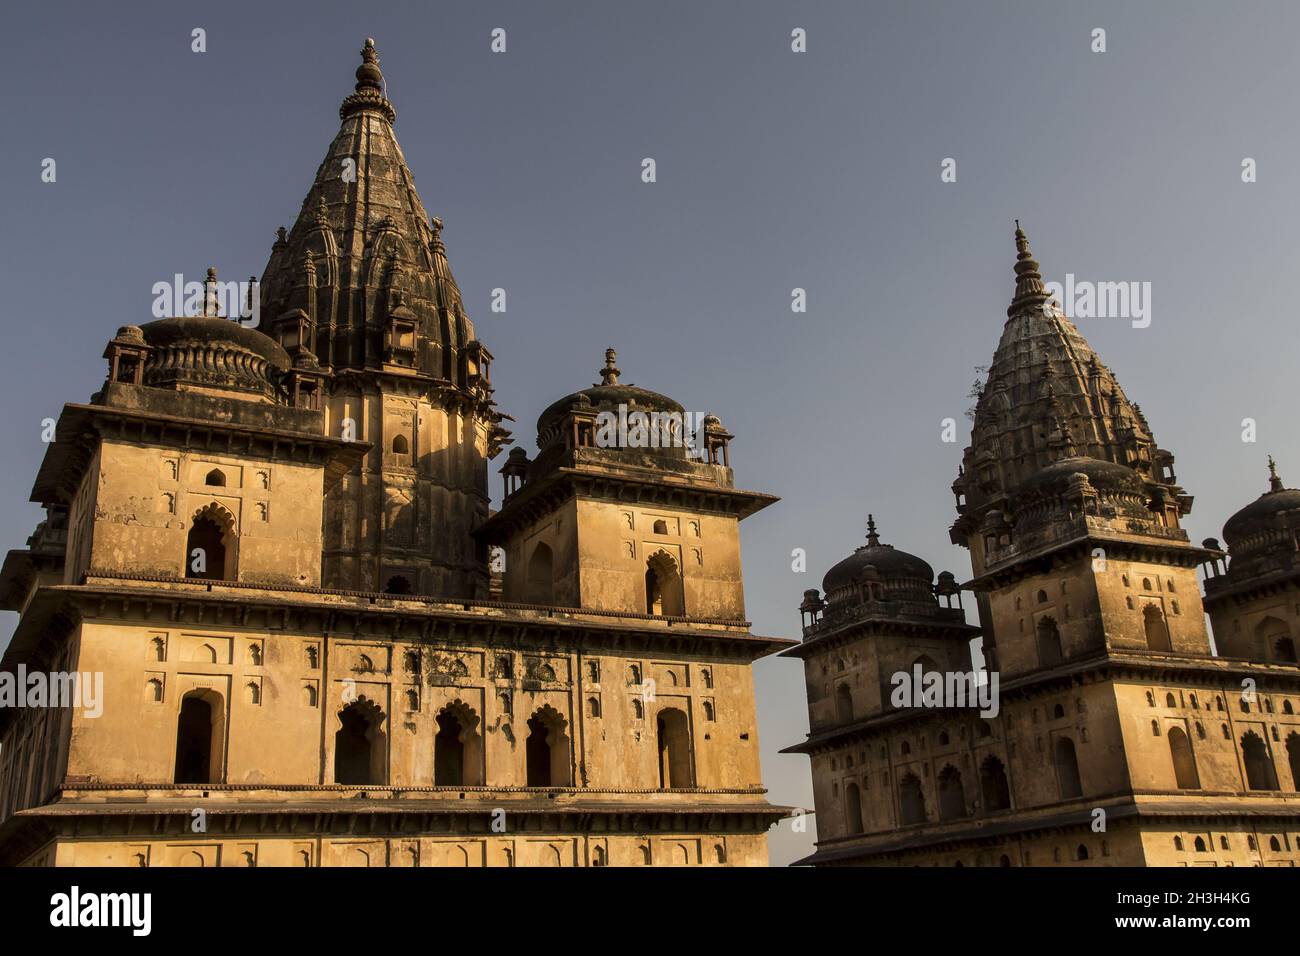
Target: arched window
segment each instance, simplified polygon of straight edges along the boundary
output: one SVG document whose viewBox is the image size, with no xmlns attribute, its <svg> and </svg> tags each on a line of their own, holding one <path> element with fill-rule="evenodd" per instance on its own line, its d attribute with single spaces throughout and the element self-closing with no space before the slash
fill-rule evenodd
<svg viewBox="0 0 1300 956">
<path fill-rule="evenodd" d="M 261 687 L 255 682 L 249 682 L 246 686 L 246 694 L 248 703 L 255 705 L 261 704 Z"/>
<path fill-rule="evenodd" d="M 1277 790 L 1278 786 L 1272 761 L 1264 741 L 1252 731 L 1247 731 L 1241 739 L 1242 751 L 1247 777 L 1247 788 L 1254 790 Z"/>
<path fill-rule="evenodd" d="M 1165 705 L 1169 708 L 1175 708 L 1178 706 L 1176 698 L 1172 692 L 1166 694 Z"/>
<path fill-rule="evenodd" d="M 713 677 L 710 669 L 704 669 L 702 672 L 702 677 L 705 688 L 709 689 L 713 688 Z"/>
<path fill-rule="evenodd" d="M 337 715 L 339 725 L 335 735 L 335 783 L 360 786 L 382 785 L 386 777 L 385 736 L 382 727 L 385 716 L 378 706 L 366 698 L 361 697 L 345 706 Z"/>
<path fill-rule="evenodd" d="M 1184 844 L 1181 836 L 1176 835 L 1173 839 L 1174 847 L 1178 851 L 1182 851 L 1184 848 Z"/>
<path fill-rule="evenodd" d="M 999 863 L 999 867 L 1011 867 L 1012 863 L 1008 855 L 1004 854 L 1000 856 Z"/>
<path fill-rule="evenodd" d="M 847 683 L 840 683 L 836 689 L 836 709 L 837 719 L 841 722 L 849 722 L 853 720 L 854 712 L 851 690 Z"/>
<path fill-rule="evenodd" d="M 1199 778 L 1192 748 L 1186 733 L 1180 727 L 1171 727 L 1167 735 L 1176 781 L 1176 786 L 1180 789 L 1200 789 Z"/>
<path fill-rule="evenodd" d="M 914 774 L 909 772 L 901 780 L 899 784 L 900 810 L 903 825 L 925 823 L 927 816 L 924 797 L 920 781 Z"/>
<path fill-rule="evenodd" d="M 1075 747 L 1071 738 L 1065 736 L 1057 737 L 1054 748 L 1054 760 L 1061 797 L 1067 799 L 1082 796 L 1082 789 Z"/>
<path fill-rule="evenodd" d="M 1275 835 L 1270 838 L 1270 850 L 1280 852 L 1282 848 L 1280 840 Z"/>
<path fill-rule="evenodd" d="M 552 708 L 545 706 L 534 712 L 527 723 L 529 733 L 525 745 L 527 772 L 527 787 L 559 787 L 568 786 L 569 774 L 569 754 L 565 720 Z"/>
<path fill-rule="evenodd" d="M 608 865 L 606 852 L 603 846 L 598 845 L 593 848 L 592 867 L 605 867 Z"/>
<path fill-rule="evenodd" d="M 477 771 L 478 763 L 477 735 L 473 731 L 478 719 L 473 711 L 459 703 L 448 705 L 438 712 L 438 733 L 433 740 L 433 784 L 439 787 L 458 787 L 473 786 L 479 782 Z"/>
<path fill-rule="evenodd" d="M 409 578 L 403 575 L 394 575 L 388 579 L 385 585 L 384 593 L 399 595 L 408 595 L 412 593 L 412 586 Z"/>
<path fill-rule="evenodd" d="M 1164 617 L 1159 608 L 1153 604 L 1149 604 L 1143 609 L 1144 628 L 1148 649 L 1154 651 L 1172 651 L 1172 646 L 1168 630 Z"/>
<path fill-rule="evenodd" d="M 527 567 L 524 598 L 525 603 L 542 604 L 553 604 L 553 554 L 551 549 L 546 543 L 539 543 L 531 554 Z"/>
<path fill-rule="evenodd" d="M 845 806 L 846 832 L 851 835 L 860 834 L 864 831 L 862 816 L 860 789 L 856 783 L 850 782 L 845 787 Z"/>
<path fill-rule="evenodd" d="M 1010 808 L 1010 793 L 1004 765 L 998 757 L 990 755 L 980 765 L 980 784 L 983 807 L 986 813 L 1002 811 Z"/>
<path fill-rule="evenodd" d="M 1273 656 L 1275 660 L 1286 662 L 1295 663 L 1297 659 L 1295 647 L 1293 639 L 1288 636 L 1276 638 L 1273 644 Z"/>
<path fill-rule="evenodd" d="M 174 782 L 178 784 L 206 784 L 219 782 L 221 773 L 224 720 L 222 697 L 211 690 L 197 690 L 186 693 L 182 698 L 177 723 Z"/>
<path fill-rule="evenodd" d="M 1063 660 L 1062 647 L 1058 628 L 1054 619 L 1050 617 L 1041 618 L 1036 627 L 1038 652 L 1040 665 L 1044 667 L 1054 666 Z"/>
<path fill-rule="evenodd" d="M 599 699 L 592 697 L 587 700 L 588 706 L 588 716 L 594 718 L 599 718 L 601 715 L 601 709 Z"/>
<path fill-rule="evenodd" d="M 677 789 L 693 787 L 693 759 L 688 719 L 682 711 L 676 708 L 666 708 L 657 714 L 657 729 L 659 764 L 659 788 L 664 789 Z"/>
<path fill-rule="evenodd" d="M 1075 857 L 1076 861 L 1085 861 L 1089 859 L 1089 851 L 1085 844 L 1079 844 L 1076 849 Z"/>
<path fill-rule="evenodd" d="M 681 577 L 675 560 L 663 550 L 648 558 L 645 577 L 646 585 L 646 613 L 659 616 L 684 616 L 684 606 Z"/>
<path fill-rule="evenodd" d="M 667 522 L 662 519 L 654 520 L 653 527 L 653 533 L 657 535 L 668 535 L 668 529 Z"/>
<path fill-rule="evenodd" d="M 398 434 L 394 436 L 392 443 L 392 452 L 395 454 L 405 455 L 409 453 L 409 441 L 403 434 Z"/>
<path fill-rule="evenodd" d="M 1065 717 L 1065 711 L 1063 705 L 1057 702 L 1053 709 L 1053 719 L 1061 719 Z"/>
<path fill-rule="evenodd" d="M 1207 852 L 1207 846 L 1203 837 L 1197 836 L 1194 841 L 1194 850 L 1197 852 Z"/>
<path fill-rule="evenodd" d="M 1300 733 L 1292 731 L 1288 736 L 1286 746 L 1291 774 L 1293 791 L 1300 791 Z"/>
<path fill-rule="evenodd" d="M 318 700 L 318 692 L 316 687 L 311 684 L 304 685 L 304 701 L 307 706 L 313 708 L 317 706 Z"/>
<path fill-rule="evenodd" d="M 1042 589 L 1039 589 L 1036 596 L 1037 603 L 1042 604 L 1047 603 L 1048 599 L 1046 591 Z"/>
<path fill-rule="evenodd" d="M 703 707 L 706 720 L 711 722 L 716 719 L 715 710 L 713 703 L 709 701 L 704 701 Z"/>
<path fill-rule="evenodd" d="M 205 485 L 209 486 L 224 487 L 226 484 L 226 479 L 224 474 L 220 469 L 214 468 L 205 475 Z"/>
<path fill-rule="evenodd" d="M 953 765 L 946 765 L 938 777 L 938 795 L 940 820 L 958 819 L 967 816 L 964 790 L 960 772 Z"/>
<path fill-rule="evenodd" d="M 185 559 L 185 577 L 212 580 L 229 580 L 234 578 L 232 563 L 228 561 L 229 547 L 232 543 L 233 520 L 229 513 L 216 504 L 212 504 L 198 511 L 192 520 L 187 537 Z"/>
<path fill-rule="evenodd" d="M 636 719 L 644 719 L 644 706 L 641 700 L 637 699 L 633 699 L 632 703 L 633 705 L 633 714 Z"/>
</svg>

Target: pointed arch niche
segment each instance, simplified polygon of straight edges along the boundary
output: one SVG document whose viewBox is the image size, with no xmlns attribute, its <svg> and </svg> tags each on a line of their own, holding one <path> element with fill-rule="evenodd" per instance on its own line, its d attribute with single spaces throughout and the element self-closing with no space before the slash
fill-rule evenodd
<svg viewBox="0 0 1300 956">
<path fill-rule="evenodd" d="M 236 580 L 237 535 L 235 517 L 218 502 L 212 501 L 195 511 L 191 519 L 183 559 L 184 577 L 211 580 Z"/>
<path fill-rule="evenodd" d="M 677 560 L 666 551 L 660 549 L 647 559 L 645 576 L 646 588 L 646 613 L 658 616 L 676 617 L 685 615 L 682 578 Z"/>
</svg>

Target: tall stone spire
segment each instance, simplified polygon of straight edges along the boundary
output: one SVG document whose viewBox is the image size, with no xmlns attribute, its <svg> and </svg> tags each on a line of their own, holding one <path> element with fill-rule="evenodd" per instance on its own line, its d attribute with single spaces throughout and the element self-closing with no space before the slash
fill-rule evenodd
<svg viewBox="0 0 1300 956">
<path fill-rule="evenodd" d="M 263 332 L 316 358 L 326 383 L 326 426 L 334 436 L 350 421 L 358 438 L 375 446 L 358 475 L 348 475 L 327 495 L 324 579 L 329 586 L 363 590 L 403 587 L 415 593 L 462 597 L 487 595 L 488 571 L 471 533 L 487 516 L 487 461 L 510 439 L 493 400 L 489 372 L 492 355 L 478 339 L 448 262 L 441 220 L 428 215 L 393 129 L 395 116 L 373 39 L 365 40 L 353 92 L 341 101 L 339 126 L 291 229 L 277 236 L 261 283 Z"/>
<path fill-rule="evenodd" d="M 344 99 L 339 111 L 341 123 L 291 230 L 275 243 L 261 282 L 262 315 L 269 320 L 263 330 L 276 337 L 282 317 L 306 313 L 316 358 L 326 369 L 379 368 L 396 363 L 464 388 L 468 383 L 465 355 L 478 340 L 447 260 L 439 219 L 429 219 L 393 130 L 395 111 L 386 96 L 386 86 L 373 40 L 367 38 L 356 73 L 355 91 Z M 390 313 L 399 303 L 415 317 L 414 342 L 394 361 Z M 313 282 L 305 281 L 308 262 L 316 272 Z"/>
<path fill-rule="evenodd" d="M 964 502 L 961 535 L 954 525 L 954 538 L 964 536 L 982 508 L 1001 508 L 1000 500 L 1041 470 L 1058 461 L 1085 458 L 1126 466 L 1147 482 L 1167 485 L 1166 498 L 1190 509 L 1190 502 L 1165 474 L 1172 469 L 1173 455 L 1159 449 L 1141 412 L 1066 315 L 1048 304 L 1050 297 L 1024 231 L 1016 221 L 1015 289 L 1003 331 L 975 408 L 970 446 L 966 450 L 954 491 Z"/>
</svg>

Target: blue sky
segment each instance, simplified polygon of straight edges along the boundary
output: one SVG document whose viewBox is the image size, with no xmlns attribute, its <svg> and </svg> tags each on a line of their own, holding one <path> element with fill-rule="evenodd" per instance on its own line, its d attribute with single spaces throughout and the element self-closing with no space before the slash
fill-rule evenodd
<svg viewBox="0 0 1300 956">
<path fill-rule="evenodd" d="M 744 524 L 748 610 L 758 633 L 796 636 L 800 593 L 860 543 L 871 510 L 885 539 L 963 577 L 969 562 L 947 539 L 974 367 L 989 364 L 1012 289 L 1012 219 L 1021 218 L 1047 278 L 1151 282 L 1152 325 L 1142 330 L 1121 319 L 1081 320 L 1078 326 L 1144 412 L 1197 505 L 1186 526 L 1197 542 L 1266 488 L 1265 454 L 1272 451 L 1290 485 L 1300 472 L 1293 388 L 1297 334 L 1292 312 L 1299 215 L 1293 94 L 1300 86 L 1295 4 L 718 2 L 666 3 L 206 4 L 23 5 L 5 11 L 0 43 L 1 270 L 9 344 L 0 355 L 0 439 L 9 453 L 0 477 L 0 532 L 7 547 L 20 547 L 41 515 L 27 498 L 42 453 L 41 420 L 90 395 L 104 379 L 103 346 L 119 326 L 149 320 L 153 283 L 216 266 L 227 280 L 261 274 L 277 226 L 290 223 L 334 132 L 364 37 L 375 36 L 406 157 L 429 213 L 443 217 L 448 254 L 480 336 L 494 353 L 498 402 L 526 429 L 554 398 L 595 381 L 605 347 L 616 346 L 625 380 L 670 394 L 691 410 L 715 412 L 732 431 L 737 484 L 784 498 Z M 771 659 L 756 666 L 764 772 L 774 800 L 811 806 L 807 758 L 775 755 L 807 732 L 800 665 Z M 812 845 L 784 828 L 772 837 L 773 862 L 789 862 Z M 959 442 L 941 442 L 942 419 L 959 421 Z M 807 549 L 808 573 L 790 571 L 794 547 Z M 642 158 L 656 159 L 657 183 L 640 182 Z M 489 51 L 494 27 L 507 30 L 507 53 Z M 508 312 L 489 311 L 495 287 L 507 289 Z M 807 53 L 790 51 L 793 28 L 807 30 Z M 807 313 L 790 311 L 793 288 L 807 290 Z M 57 182 L 40 182 L 43 158 L 57 160 Z M 957 160 L 957 182 L 940 182 L 940 162 Z M 207 30 L 207 53 L 191 52 L 193 28 Z M 1241 441 L 1242 419 L 1257 421 L 1258 442 Z M 1106 29 L 1107 52 L 1090 51 L 1095 27 Z M 1245 157 L 1257 161 L 1258 181 L 1241 182 Z"/>
</svg>

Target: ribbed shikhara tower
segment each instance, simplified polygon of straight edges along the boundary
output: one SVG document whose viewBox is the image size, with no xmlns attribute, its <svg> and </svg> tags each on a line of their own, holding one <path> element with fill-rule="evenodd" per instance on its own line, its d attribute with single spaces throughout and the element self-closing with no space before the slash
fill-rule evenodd
<svg viewBox="0 0 1300 956">
<path fill-rule="evenodd" d="M 1193 503 L 1174 477 L 1172 454 L 1159 448 L 1144 417 L 1047 292 L 1025 236 L 1016 223 L 1016 285 L 1005 326 L 975 410 L 972 438 L 954 485 L 958 513 L 950 539 L 970 551 L 974 577 L 960 587 L 975 592 L 986 670 L 999 676 L 998 715 L 989 718 L 939 699 L 932 706 L 894 706 L 889 697 L 893 675 L 916 666 L 943 674 L 968 666 L 961 630 L 917 588 L 931 583 L 925 563 L 869 546 L 828 573 L 825 596 L 805 594 L 805 638 L 793 655 L 804 658 L 813 728 L 808 740 L 791 749 L 812 756 L 819 825 L 816 865 L 1295 865 L 1300 817 L 1300 677 L 1292 643 L 1300 615 L 1288 553 L 1295 551 L 1295 503 L 1279 485 L 1235 525 L 1234 547 L 1249 553 L 1256 524 L 1266 527 L 1274 576 L 1248 571 L 1220 589 L 1225 629 L 1262 638 L 1220 642 L 1220 657 L 1212 654 L 1196 569 L 1223 559 L 1215 541 L 1195 547 L 1179 524 Z M 956 583 L 941 576 L 935 596 L 952 594 Z"/>
<path fill-rule="evenodd" d="M 486 462 L 505 438 L 487 380 L 487 353 L 475 340 L 434 222 L 428 223 L 395 140 L 373 44 L 366 42 L 356 92 L 343 102 L 343 123 L 292 232 L 278 240 L 263 284 L 260 328 L 217 315 L 217 278 L 210 271 L 203 313 L 123 326 L 106 346 L 107 379 L 89 403 L 65 405 L 31 494 L 50 516 L 0 570 L 0 606 L 21 615 L 0 667 L 0 864 L 161 866 L 529 866 L 766 865 L 766 829 L 786 811 L 768 803 L 760 778 L 752 661 L 789 643 L 752 634 L 745 619 L 738 522 L 775 499 L 734 487 L 726 430 L 716 416 L 692 415 L 666 396 L 621 382 L 611 348 L 598 385 L 569 394 L 541 414 L 534 461 L 520 448 L 509 457 L 503 509 L 488 520 Z M 607 436 L 604 418 L 666 415 L 669 440 L 695 431 L 695 448 Z M 486 600 L 486 550 L 495 543 L 504 550 L 503 603 Z M 78 673 L 91 693 L 51 706 L 48 675 Z M 47 690 L 14 698 L 17 675 L 42 675 Z"/>
<path fill-rule="evenodd" d="M 373 41 L 366 40 L 354 90 L 340 105 L 341 127 L 329 147 L 291 232 L 280 231 L 260 285 L 263 328 L 292 354 L 305 352 L 330 376 L 325 423 L 329 434 L 369 442 L 373 448 L 359 469 L 345 476 L 326 498 L 324 581 L 332 587 L 470 597 L 487 596 L 487 556 L 473 549 L 469 532 L 487 518 L 487 462 L 508 438 L 491 398 L 490 353 L 478 340 L 449 267 L 439 219 L 428 216 L 394 133 L 395 110 L 388 100 Z"/>
</svg>

